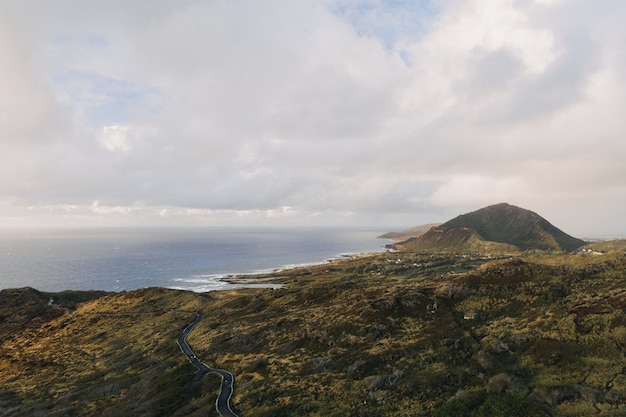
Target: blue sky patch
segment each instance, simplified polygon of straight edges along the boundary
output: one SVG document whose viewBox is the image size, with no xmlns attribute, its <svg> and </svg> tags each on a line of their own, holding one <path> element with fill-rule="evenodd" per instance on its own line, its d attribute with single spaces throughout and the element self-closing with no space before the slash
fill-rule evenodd
<svg viewBox="0 0 626 417">
<path fill-rule="evenodd" d="M 83 116 L 88 124 L 94 127 L 99 127 L 119 123 L 126 123 L 129 118 L 128 112 L 137 104 L 148 96 L 155 93 L 154 89 L 131 84 L 125 81 L 103 76 L 99 74 L 74 70 L 70 70 L 56 74 L 52 78 L 52 84 L 54 88 L 63 99 L 72 103 L 73 107 L 82 109 Z"/>
<path fill-rule="evenodd" d="M 431 0 L 385 0 L 377 1 L 373 0 L 356 3 L 347 3 L 337 2 L 331 5 L 330 9 L 334 14 L 343 18 L 350 22 L 359 35 L 378 38 L 388 51 L 392 51 L 399 41 L 414 41 L 420 39 L 428 29 L 429 23 L 438 13 Z"/>
</svg>

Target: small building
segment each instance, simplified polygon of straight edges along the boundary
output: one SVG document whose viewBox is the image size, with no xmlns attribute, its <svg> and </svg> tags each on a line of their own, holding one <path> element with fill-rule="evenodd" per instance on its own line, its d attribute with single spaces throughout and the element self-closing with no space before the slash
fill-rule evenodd
<svg viewBox="0 0 626 417">
<path fill-rule="evenodd" d="M 474 312 L 467 312 L 465 313 L 464 314 L 464 320 L 474 320 L 478 317 L 478 313 Z"/>
</svg>

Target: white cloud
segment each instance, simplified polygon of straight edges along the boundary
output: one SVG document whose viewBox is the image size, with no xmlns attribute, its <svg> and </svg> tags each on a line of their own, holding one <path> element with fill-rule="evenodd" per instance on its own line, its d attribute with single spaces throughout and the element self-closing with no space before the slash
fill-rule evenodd
<svg viewBox="0 0 626 417">
<path fill-rule="evenodd" d="M 517 202 L 522 197 L 528 194 L 528 188 L 523 179 L 518 177 L 502 178 L 493 178 L 474 175 L 466 176 L 452 177 L 430 196 L 430 202 L 435 205 L 445 207 L 453 206 L 467 208 L 485 206 L 497 202 L 504 201 Z"/>
<path fill-rule="evenodd" d="M 100 141 L 103 147 L 109 151 L 114 152 L 120 152 L 125 153 L 130 151 L 131 147 L 128 136 L 130 128 L 129 126 L 110 125 L 112 126 L 105 126 L 102 130 L 100 137 Z"/>
<path fill-rule="evenodd" d="M 441 57 L 449 61 L 450 70 L 464 71 L 463 66 L 457 66 L 476 50 L 496 51 L 505 49 L 517 57 L 523 63 L 526 70 L 536 74 L 544 71 L 556 57 L 554 36 L 548 28 L 535 25 L 526 11 L 515 6 L 520 3 L 514 0 L 505 0 L 496 2 L 489 0 L 451 2 L 435 30 L 420 47 L 426 47 L 434 56 L 445 50 L 446 54 Z"/>
<path fill-rule="evenodd" d="M 39 72 L 30 66 L 30 45 L 21 35 L 6 13 L 0 8 L 0 71 L 0 128 L 0 146 L 9 146 L 13 147 L 26 146 L 34 142 L 41 142 L 48 139 L 48 130 L 54 122 L 54 101 L 50 93 L 41 80 Z"/>
<path fill-rule="evenodd" d="M 388 223 L 433 221 L 463 207 L 510 200 L 539 212 L 590 198 L 606 201 L 607 209 L 587 205 L 586 211 L 614 212 L 624 193 L 624 121 L 626 57 L 623 52 L 625 5 L 573 1 L 461 0 L 413 4 L 371 1 L 284 2 L 184 1 L 85 2 L 66 0 L 48 4 L 29 0 L 9 0 L 0 5 L 0 87 L 6 92 L 0 99 L 0 199 L 12 202 L 0 207 L 0 215 L 15 216 L 20 207 L 73 207 L 74 219 L 134 222 L 245 222 Z"/>
<path fill-rule="evenodd" d="M 144 210 L 143 204 L 136 203 L 132 205 L 128 206 L 115 206 L 103 205 L 98 201 L 94 201 L 91 206 L 91 210 L 95 213 L 99 215 L 127 215 Z"/>
</svg>

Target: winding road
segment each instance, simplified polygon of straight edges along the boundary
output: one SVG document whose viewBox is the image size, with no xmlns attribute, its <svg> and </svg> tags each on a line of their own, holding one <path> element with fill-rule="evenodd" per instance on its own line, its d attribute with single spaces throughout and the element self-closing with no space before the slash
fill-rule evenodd
<svg viewBox="0 0 626 417">
<path fill-rule="evenodd" d="M 187 343 L 186 338 L 197 325 L 204 318 L 204 314 L 200 312 L 197 315 L 195 320 L 184 329 L 177 342 L 182 352 L 186 355 L 188 359 L 198 370 L 191 381 L 193 382 L 199 381 L 205 375 L 210 372 L 216 373 L 221 375 L 222 379 L 220 392 L 216 400 L 216 408 L 219 414 L 223 416 L 234 417 L 238 417 L 230 407 L 230 400 L 232 396 L 234 387 L 234 377 L 230 372 L 220 369 L 212 368 L 200 361 Z"/>
</svg>

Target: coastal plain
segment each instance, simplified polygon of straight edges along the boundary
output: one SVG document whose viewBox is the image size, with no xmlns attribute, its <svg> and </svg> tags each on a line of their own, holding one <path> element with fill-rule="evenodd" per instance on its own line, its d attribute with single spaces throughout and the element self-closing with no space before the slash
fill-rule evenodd
<svg viewBox="0 0 626 417">
<path fill-rule="evenodd" d="M 199 310 L 206 315 L 187 340 L 203 363 L 231 371 L 235 377 L 234 412 L 247 416 L 626 416 L 626 245 L 623 240 L 590 244 L 573 253 L 538 251 L 493 254 L 392 252 L 348 257 L 323 264 L 240 278 L 269 279 L 283 286 L 278 289 L 247 289 L 202 293 L 156 288 L 116 293 L 83 292 L 45 293 L 29 288 L 0 291 L 0 416 L 100 416 L 137 415 L 148 416 L 217 415 L 214 406 L 220 383 L 218 376 L 208 375 L 195 385 L 189 385 L 195 370 L 174 342 Z"/>
</svg>

